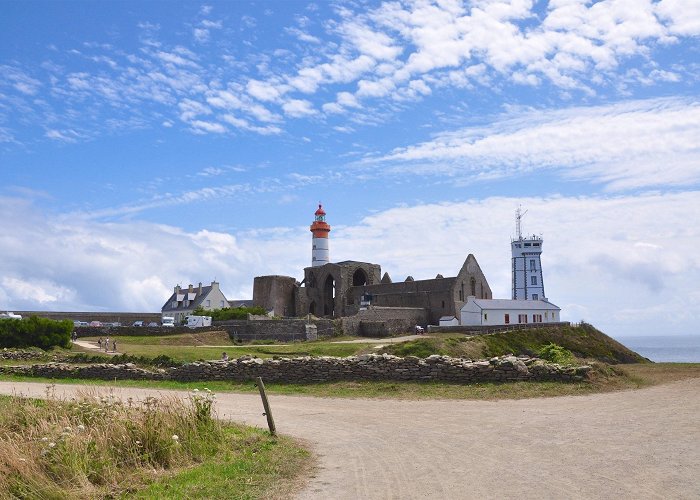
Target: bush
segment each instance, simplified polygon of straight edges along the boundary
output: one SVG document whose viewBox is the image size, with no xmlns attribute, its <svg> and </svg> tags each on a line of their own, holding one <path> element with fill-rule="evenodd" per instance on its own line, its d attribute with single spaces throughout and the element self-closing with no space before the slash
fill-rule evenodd
<svg viewBox="0 0 700 500">
<path fill-rule="evenodd" d="M 542 359 L 560 364 L 570 364 L 574 359 L 572 352 L 563 347 L 553 343 L 549 343 L 541 348 L 538 353 L 538 356 Z"/>
<path fill-rule="evenodd" d="M 49 349 L 58 346 L 68 348 L 70 347 L 70 339 L 73 328 L 73 324 L 70 320 L 56 321 L 35 316 L 25 319 L 6 319 L 0 320 L 0 347 L 38 347 L 44 349 Z"/>
<path fill-rule="evenodd" d="M 240 320 L 245 320 L 248 318 L 248 314 L 257 315 L 266 315 L 267 311 L 261 307 L 257 306 L 255 307 L 226 308 L 211 310 L 205 310 L 200 307 L 193 311 L 192 315 L 211 316 L 213 321 Z"/>
</svg>

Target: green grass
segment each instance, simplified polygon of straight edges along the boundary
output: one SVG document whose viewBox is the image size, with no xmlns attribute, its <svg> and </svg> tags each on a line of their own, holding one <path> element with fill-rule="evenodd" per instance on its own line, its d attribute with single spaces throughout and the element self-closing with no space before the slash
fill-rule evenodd
<svg viewBox="0 0 700 500">
<path fill-rule="evenodd" d="M 275 356 L 286 357 L 311 356 L 325 356 L 346 357 L 374 350 L 372 344 L 365 343 L 349 344 L 339 344 L 326 341 L 297 342 L 286 345 L 276 345 L 268 346 L 250 345 L 218 344 L 224 347 L 196 347 L 203 344 L 193 344 L 191 338 L 176 336 L 143 337 L 133 336 L 116 337 L 118 352 L 138 356 L 154 357 L 164 355 L 179 361 L 188 362 L 200 360 L 212 360 L 221 359 L 222 353 L 226 351 L 231 359 L 247 355 L 263 358 L 270 358 Z M 75 346 L 75 350 L 97 354 L 99 352 Z M 88 337 L 80 340 L 91 342 L 96 342 L 98 337 Z M 189 337 L 193 335 L 183 334 Z"/>
<path fill-rule="evenodd" d="M 536 356 L 550 343 L 568 350 L 579 359 L 590 359 L 608 363 L 643 363 L 648 361 L 590 325 L 585 324 L 580 326 L 566 326 L 546 328 L 535 328 L 468 337 L 460 334 L 440 334 L 432 338 L 424 338 L 400 344 L 387 345 L 379 351 L 402 356 L 411 355 L 422 357 L 433 354 L 480 359 L 509 354 Z"/>
</svg>

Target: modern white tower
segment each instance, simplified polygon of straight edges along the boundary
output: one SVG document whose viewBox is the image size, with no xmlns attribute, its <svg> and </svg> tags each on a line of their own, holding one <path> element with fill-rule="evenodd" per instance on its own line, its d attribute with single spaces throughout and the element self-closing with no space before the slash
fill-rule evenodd
<svg viewBox="0 0 700 500">
<path fill-rule="evenodd" d="M 523 237 L 521 221 L 527 211 L 522 212 L 519 206 L 516 212 L 516 238 L 511 240 L 512 260 L 512 299 L 517 300 L 545 300 L 541 260 L 543 242 L 542 238 L 535 235 Z"/>
<path fill-rule="evenodd" d="M 312 234 L 312 267 L 321 266 L 330 263 L 329 244 L 329 233 L 332 227 L 324 221 L 326 214 L 320 203 L 315 214 L 315 218 L 310 227 Z"/>
</svg>

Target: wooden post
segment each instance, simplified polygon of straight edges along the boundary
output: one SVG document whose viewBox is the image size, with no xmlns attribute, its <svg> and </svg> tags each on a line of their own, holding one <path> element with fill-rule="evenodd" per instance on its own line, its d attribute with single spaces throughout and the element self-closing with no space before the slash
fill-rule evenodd
<svg viewBox="0 0 700 500">
<path fill-rule="evenodd" d="M 265 412 L 262 414 L 266 416 L 270 434 L 274 436 L 276 435 L 276 430 L 273 418 L 268 400 L 266 395 L 263 381 L 261 377 L 257 377 L 257 383 L 264 408 Z"/>
</svg>

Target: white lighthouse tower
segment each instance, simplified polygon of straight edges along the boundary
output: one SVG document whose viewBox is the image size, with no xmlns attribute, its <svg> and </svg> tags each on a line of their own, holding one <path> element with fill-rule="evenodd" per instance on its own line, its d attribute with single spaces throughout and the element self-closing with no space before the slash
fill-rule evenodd
<svg viewBox="0 0 700 500">
<path fill-rule="evenodd" d="M 321 266 L 330 263 L 329 244 L 329 239 L 328 235 L 331 230 L 331 226 L 325 222 L 325 218 L 326 214 L 320 203 L 316 211 L 314 221 L 309 228 L 312 233 L 312 267 Z"/>
<path fill-rule="evenodd" d="M 511 241 L 512 259 L 512 299 L 517 300 L 546 300 L 544 290 L 541 262 L 543 239 L 535 235 L 523 237 L 522 232 L 521 220 L 527 211 L 521 212 L 520 206 L 516 211 L 516 237 Z"/>
</svg>

